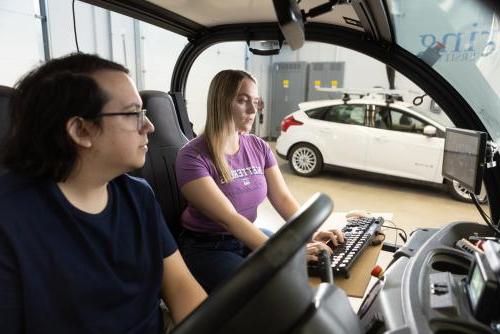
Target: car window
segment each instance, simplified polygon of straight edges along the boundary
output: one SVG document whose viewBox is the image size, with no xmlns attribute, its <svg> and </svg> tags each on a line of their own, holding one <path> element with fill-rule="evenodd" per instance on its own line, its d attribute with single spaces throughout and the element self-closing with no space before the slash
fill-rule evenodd
<svg viewBox="0 0 500 334">
<path fill-rule="evenodd" d="M 402 47 L 415 55 L 432 67 L 449 82 L 474 110 L 492 137 L 496 140 L 500 140 L 500 115 L 498 111 L 500 107 L 500 56 L 499 42 L 500 38 L 500 19 L 488 2 L 492 4 L 498 1 L 460 0 L 441 1 L 429 0 L 410 1 L 386 0 L 392 17 L 393 26 L 397 43 Z M 421 24 L 423 17 L 428 18 L 425 24 Z"/>
<path fill-rule="evenodd" d="M 284 45 L 280 53 L 270 58 L 251 54 L 245 42 L 220 42 L 206 49 L 197 58 L 190 69 L 185 88 L 185 95 L 189 119 L 196 133 L 201 133 L 205 125 L 207 95 L 210 81 L 218 71 L 229 68 L 246 70 L 256 78 L 260 95 L 264 103 L 264 110 L 256 118 L 253 133 L 264 138 L 278 138 L 281 131 L 281 120 L 299 109 L 299 104 L 305 102 L 337 100 L 334 102 L 326 102 L 303 109 L 312 120 L 325 120 L 326 109 L 333 105 L 339 106 L 345 105 L 342 101 L 343 89 L 361 92 L 366 103 L 359 102 L 356 94 L 352 94 L 348 106 L 359 106 L 346 115 L 346 109 L 340 116 L 339 111 L 331 111 L 329 121 L 361 125 L 366 123 L 366 105 L 371 105 L 371 102 L 385 99 L 385 93 L 376 94 L 380 87 L 387 86 L 393 80 L 388 76 L 386 64 L 355 51 L 335 45 L 315 42 L 306 42 L 298 55 L 291 50 L 288 45 Z M 410 104 L 416 97 L 426 96 L 424 91 L 403 75 L 396 71 L 394 80 L 398 93 L 406 104 Z M 446 110 L 431 108 L 432 99 L 425 97 L 420 105 L 413 108 L 425 116 L 431 113 L 433 118 L 445 117 Z M 371 74 L 368 78 L 365 73 Z"/>
<path fill-rule="evenodd" d="M 325 114 L 325 120 L 331 122 L 350 124 L 359 125 L 364 125 L 365 111 L 365 107 L 362 105 L 349 105 L 339 105 L 330 107 Z"/>
<path fill-rule="evenodd" d="M 97 55 L 119 63 L 127 67 L 139 90 L 155 90 L 168 91 L 174 67 L 179 55 L 188 41 L 185 37 L 136 19 L 86 3 L 76 2 L 75 14 L 79 51 Z M 46 17 L 41 11 L 39 1 L 20 0 L 18 1 L 0 1 L 0 42 L 8 52 L 0 58 L 0 85 L 12 86 L 28 70 L 46 60 L 77 51 L 73 31 L 61 27 L 72 27 L 72 1 L 46 1 Z M 14 31 L 16 36 L 15 41 L 12 35 L 2 33 L 7 30 Z M 41 24 L 42 17 L 46 23 Z"/>
<path fill-rule="evenodd" d="M 318 108 L 305 111 L 309 118 L 318 119 L 320 120 L 324 118 L 324 115 L 326 111 L 330 109 L 330 107 L 320 107 L 322 108 Z"/>
<path fill-rule="evenodd" d="M 423 134 L 423 129 L 427 124 L 411 115 L 407 113 L 402 111 L 389 108 L 382 107 L 377 109 L 375 113 L 375 127 L 378 128 L 391 130 L 404 132 L 419 133 Z"/>
<path fill-rule="evenodd" d="M 392 125 L 392 130 L 408 132 L 419 133 L 423 133 L 423 129 L 426 124 L 414 117 L 406 113 L 392 109 L 391 110 L 391 118 L 393 122 Z"/>
</svg>

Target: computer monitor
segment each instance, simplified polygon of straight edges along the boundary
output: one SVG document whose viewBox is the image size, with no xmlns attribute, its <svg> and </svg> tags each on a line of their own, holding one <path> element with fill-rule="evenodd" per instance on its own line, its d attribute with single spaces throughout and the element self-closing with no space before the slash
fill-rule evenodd
<svg viewBox="0 0 500 334">
<path fill-rule="evenodd" d="M 482 132 L 456 128 L 447 128 L 445 136 L 444 153 L 443 159 L 442 174 L 446 179 L 459 182 L 465 188 L 470 192 L 476 195 L 480 193 L 481 189 L 486 150 L 486 142 L 487 138 L 486 133 Z"/>
<path fill-rule="evenodd" d="M 333 203 L 325 194 L 315 194 L 294 217 L 270 238 L 267 243 L 250 255 L 232 277 L 217 289 L 196 309 L 173 330 L 174 334 L 211 333 L 291 333 L 302 325 L 311 326 L 310 314 L 314 313 L 314 308 L 324 302 L 325 307 L 318 311 L 314 326 L 318 329 L 318 322 L 336 333 L 361 333 L 359 320 L 355 315 L 343 291 L 328 284 L 334 291 L 328 301 L 315 301 L 318 295 L 309 285 L 306 269 L 306 255 L 305 246 L 313 234 L 332 211 Z"/>
</svg>

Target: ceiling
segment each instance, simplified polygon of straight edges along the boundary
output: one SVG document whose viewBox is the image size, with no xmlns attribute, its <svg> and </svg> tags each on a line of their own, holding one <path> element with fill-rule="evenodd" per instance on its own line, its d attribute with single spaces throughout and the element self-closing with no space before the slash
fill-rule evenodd
<svg viewBox="0 0 500 334">
<path fill-rule="evenodd" d="M 206 27 L 211 27 L 220 25 L 244 23 L 277 22 L 272 0 L 206 0 L 202 1 L 196 0 L 149 0 L 147 1 Z M 361 31 L 363 31 L 363 27 L 347 23 L 348 22 L 358 22 L 358 17 L 350 4 L 335 5 L 334 10 L 307 21 L 314 22 L 327 23 L 347 27 Z M 307 11 L 311 8 L 329 2 L 325 0 L 303 0 L 299 3 L 299 7 Z"/>
</svg>

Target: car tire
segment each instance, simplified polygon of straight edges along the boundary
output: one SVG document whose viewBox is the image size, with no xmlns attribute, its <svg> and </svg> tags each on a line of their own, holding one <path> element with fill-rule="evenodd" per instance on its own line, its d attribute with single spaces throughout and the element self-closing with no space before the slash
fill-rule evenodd
<svg viewBox="0 0 500 334">
<path fill-rule="evenodd" d="M 463 202 L 472 203 L 472 201 L 465 188 L 461 186 L 458 182 L 454 181 L 447 181 L 447 185 L 448 191 L 454 199 L 458 200 Z M 488 200 L 484 185 L 483 183 L 482 187 L 481 192 L 477 197 L 480 204 L 485 204 Z"/>
<path fill-rule="evenodd" d="M 294 146 L 291 150 L 289 156 L 289 164 L 292 170 L 295 174 L 300 176 L 311 177 L 316 175 L 322 170 L 323 164 L 323 159 L 321 154 L 317 148 L 312 145 L 305 143 L 301 143 Z"/>
</svg>

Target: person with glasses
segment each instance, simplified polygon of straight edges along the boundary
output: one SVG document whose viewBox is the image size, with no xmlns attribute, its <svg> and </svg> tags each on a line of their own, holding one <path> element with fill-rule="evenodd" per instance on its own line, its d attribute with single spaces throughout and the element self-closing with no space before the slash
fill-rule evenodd
<svg viewBox="0 0 500 334">
<path fill-rule="evenodd" d="M 143 166 L 148 148 L 148 135 L 155 130 L 142 107 L 142 102 L 127 69 L 120 65 L 95 56 L 78 53 L 52 60 L 24 76 L 18 83 L 10 104 L 11 124 L 1 152 L 1 163 L 10 171 L 0 177 L 0 328 L 2 333 L 162 333 L 164 329 L 159 298 L 164 300 L 176 322 L 181 321 L 206 297 L 206 293 L 189 272 L 168 229 L 150 186 L 143 180 L 124 174 Z"/>
<path fill-rule="evenodd" d="M 148 124 L 152 125 L 146 115 L 147 110 L 145 109 L 141 109 L 137 106 L 130 106 L 131 110 L 135 108 L 135 111 L 123 112 L 119 112 L 101 113 L 95 116 L 95 118 L 103 117 L 116 116 L 133 116 L 137 119 L 136 124 L 136 130 L 139 132 L 143 131 Z"/>
<path fill-rule="evenodd" d="M 249 73 L 237 70 L 225 70 L 218 73 L 209 85 L 207 117 L 204 133 L 184 146 L 178 154 L 176 161 L 176 173 L 178 185 L 188 204 L 181 217 L 182 230 L 178 239 L 180 250 L 189 268 L 195 277 L 205 289 L 209 293 L 235 271 L 247 255 L 267 241 L 271 233 L 257 228 L 253 223 L 257 216 L 257 209 L 266 197 L 285 221 L 298 211 L 300 205 L 290 192 L 277 165 L 276 160 L 268 144 L 256 136 L 250 134 L 257 110 L 262 106 L 258 93 L 256 81 Z M 341 230 L 319 231 L 307 246 L 308 260 L 317 260 L 317 255 L 320 250 L 332 251 L 325 243 L 331 239 L 336 246 L 345 240 Z"/>
</svg>

